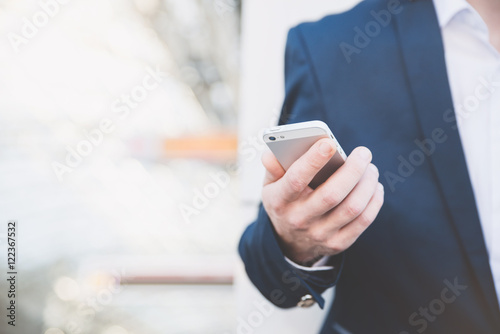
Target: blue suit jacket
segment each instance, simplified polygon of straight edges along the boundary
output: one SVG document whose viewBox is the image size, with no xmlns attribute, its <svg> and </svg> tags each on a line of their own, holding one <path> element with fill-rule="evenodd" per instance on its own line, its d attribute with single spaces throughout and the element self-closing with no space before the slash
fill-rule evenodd
<svg viewBox="0 0 500 334">
<path fill-rule="evenodd" d="M 307 273 L 297 270 L 286 262 L 277 242 L 276 235 L 265 211 L 261 206 L 258 218 L 247 229 L 241 238 L 239 249 L 249 277 L 265 297 L 280 307 L 294 307 L 303 295 L 310 294 L 323 307 L 322 291 L 336 285 L 336 295 L 321 333 L 500 333 L 500 313 L 483 236 L 456 122 L 448 80 L 441 34 L 432 0 L 402 1 L 389 22 L 376 18 L 381 11 L 389 8 L 386 0 L 363 1 L 349 12 L 327 17 L 317 22 L 302 24 L 290 30 L 286 47 L 285 78 L 286 95 L 281 122 L 296 122 L 319 119 L 327 122 L 347 153 L 361 144 L 370 148 L 386 190 L 385 203 L 376 220 L 351 248 L 334 258 L 335 270 L 319 273 Z M 358 36 L 357 28 L 366 36 Z"/>
</svg>

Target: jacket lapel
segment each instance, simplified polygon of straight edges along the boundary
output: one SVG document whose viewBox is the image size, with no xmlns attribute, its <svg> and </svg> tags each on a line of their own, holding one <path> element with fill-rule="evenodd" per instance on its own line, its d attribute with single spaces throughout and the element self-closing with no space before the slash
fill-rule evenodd
<svg viewBox="0 0 500 334">
<path fill-rule="evenodd" d="M 490 309 L 494 312 L 493 316 L 499 319 L 499 308 L 486 248 L 460 138 L 457 128 L 446 68 L 442 39 L 432 0 L 412 2 L 403 2 L 403 11 L 395 16 L 395 27 L 401 53 L 406 70 L 407 80 L 423 138 L 433 138 L 432 132 L 442 128 L 447 138 L 442 144 L 436 144 L 436 150 L 429 158 L 439 186 L 457 235 L 462 245 L 463 251 L 473 271 Z"/>
</svg>

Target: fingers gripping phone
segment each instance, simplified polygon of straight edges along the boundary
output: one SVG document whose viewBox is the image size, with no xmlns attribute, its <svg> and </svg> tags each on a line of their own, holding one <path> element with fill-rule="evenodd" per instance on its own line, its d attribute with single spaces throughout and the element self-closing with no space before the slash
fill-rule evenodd
<svg viewBox="0 0 500 334">
<path fill-rule="evenodd" d="M 345 161 L 347 157 L 342 148 L 329 128 L 323 121 L 308 121 L 269 128 L 264 131 L 263 137 L 264 141 L 273 153 L 285 171 L 298 159 L 309 150 L 312 145 L 320 139 L 325 138 L 331 138 L 334 142 L 336 147 L 336 151 L 334 155 L 320 171 L 316 175 L 310 183 L 309 186 L 314 189 L 327 180 Z"/>
</svg>

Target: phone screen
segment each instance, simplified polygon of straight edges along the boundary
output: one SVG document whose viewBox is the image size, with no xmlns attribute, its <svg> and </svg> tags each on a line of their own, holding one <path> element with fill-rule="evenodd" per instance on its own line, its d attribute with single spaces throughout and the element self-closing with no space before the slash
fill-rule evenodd
<svg viewBox="0 0 500 334">
<path fill-rule="evenodd" d="M 328 138 L 328 135 L 324 134 L 325 135 L 317 135 L 288 139 L 286 137 L 279 140 L 271 141 L 266 141 L 266 143 L 278 160 L 284 169 L 286 170 L 298 159 L 309 150 L 310 147 L 321 138 Z M 341 152 L 337 147 L 337 151 L 324 167 L 318 172 L 309 185 L 311 188 L 315 189 L 324 182 L 344 163 L 344 159 L 342 156 Z M 276 133 L 273 137 L 280 137 L 280 133 Z"/>
</svg>

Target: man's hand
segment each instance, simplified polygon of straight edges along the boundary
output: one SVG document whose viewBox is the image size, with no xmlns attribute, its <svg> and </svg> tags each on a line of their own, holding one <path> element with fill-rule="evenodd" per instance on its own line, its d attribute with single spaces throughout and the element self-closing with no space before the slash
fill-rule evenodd
<svg viewBox="0 0 500 334">
<path fill-rule="evenodd" d="M 356 240 L 375 219 L 383 203 L 384 195 L 383 185 L 378 182 L 378 169 L 371 163 L 372 155 L 366 147 L 358 147 L 351 153 L 344 164 L 326 181 L 315 190 L 307 186 L 316 174 L 336 152 L 331 139 L 322 139 L 317 142 L 285 172 L 270 150 L 263 155 L 262 162 L 267 170 L 262 193 L 263 204 L 280 238 L 280 243 L 285 255 L 296 263 L 303 264 L 324 255 L 334 255 L 344 251 L 353 244 Z"/>
</svg>

